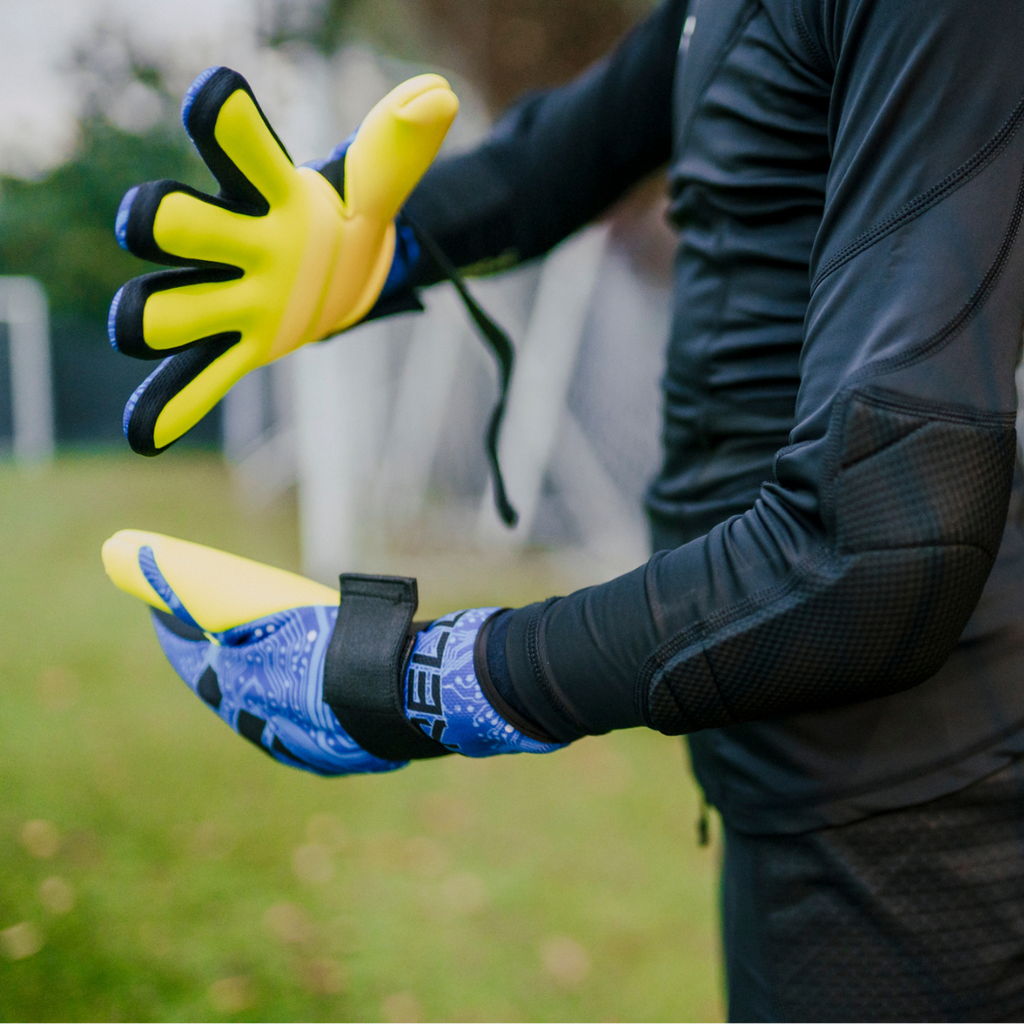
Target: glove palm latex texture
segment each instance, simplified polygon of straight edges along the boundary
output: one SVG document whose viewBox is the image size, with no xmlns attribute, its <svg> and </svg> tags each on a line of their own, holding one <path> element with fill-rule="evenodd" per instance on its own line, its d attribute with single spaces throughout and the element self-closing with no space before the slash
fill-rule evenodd
<svg viewBox="0 0 1024 1024">
<path fill-rule="evenodd" d="M 181 108 L 184 126 L 222 189 L 212 197 L 173 181 L 151 182 L 130 190 L 122 202 L 115 229 L 119 242 L 137 256 L 178 268 L 133 279 L 114 296 L 108 323 L 111 344 L 124 354 L 163 361 L 133 394 L 125 410 L 123 429 L 134 451 L 157 455 L 198 422 L 241 376 L 306 344 L 333 335 L 359 322 L 375 304 L 387 280 L 395 250 L 395 217 L 412 189 L 432 162 L 457 111 L 458 102 L 444 78 L 425 74 L 399 85 L 369 112 L 329 179 L 311 167 L 295 167 L 261 110 L 246 80 L 229 68 L 210 68 L 193 83 Z"/>
<path fill-rule="evenodd" d="M 338 614 L 339 592 L 303 577 L 210 548 L 150 532 L 123 529 L 103 545 L 103 565 L 115 585 L 150 605 L 158 639 L 175 672 L 230 726 L 281 763 L 323 775 L 391 771 L 408 762 L 382 759 L 359 747 L 324 700 L 324 663 Z M 501 717 L 485 697 L 475 670 L 474 655 L 478 631 L 497 609 L 485 608 L 458 612 L 437 620 L 413 635 L 402 674 L 404 716 L 447 750 L 477 757 L 520 752 L 546 753 L 559 746 L 526 736 Z"/>
</svg>

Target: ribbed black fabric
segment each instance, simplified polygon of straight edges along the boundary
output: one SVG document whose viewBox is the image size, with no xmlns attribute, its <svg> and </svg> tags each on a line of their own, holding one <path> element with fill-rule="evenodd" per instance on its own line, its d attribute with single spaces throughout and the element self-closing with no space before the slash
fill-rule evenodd
<svg viewBox="0 0 1024 1024">
<path fill-rule="evenodd" d="M 524 718 L 528 718 L 528 712 L 517 695 L 508 671 L 505 653 L 505 646 L 511 614 L 511 609 L 499 613 L 485 624 L 484 647 L 484 656 L 489 679 L 504 701 L 518 714 Z"/>
<path fill-rule="evenodd" d="M 532 717 L 522 696 L 514 687 L 508 671 L 505 653 L 511 610 L 505 609 L 494 614 L 481 628 L 476 641 L 474 655 L 475 668 L 480 686 L 486 699 L 502 719 L 530 737 L 546 743 L 557 742 L 557 738 L 545 732 Z"/>
<path fill-rule="evenodd" d="M 1022 1020 L 1024 1011 L 1024 764 L 1018 760 L 961 791 L 927 803 L 871 817 L 846 826 L 781 837 L 751 837 L 730 830 L 726 836 L 723 898 L 730 1019 L 745 1021 L 977 1021 Z"/>
<path fill-rule="evenodd" d="M 883 395 L 859 396 L 835 409 L 842 425 L 842 444 L 825 512 L 831 521 L 828 547 L 814 553 L 773 593 L 739 606 L 731 622 L 722 614 L 712 635 L 699 625 L 667 641 L 647 662 L 640 683 L 649 687 L 649 724 L 665 732 L 687 732 L 787 712 L 802 712 L 893 693 L 931 676 L 940 668 L 973 612 L 995 557 L 1004 527 L 1016 447 L 1011 416 L 930 419 L 922 411 L 890 406 Z"/>
</svg>

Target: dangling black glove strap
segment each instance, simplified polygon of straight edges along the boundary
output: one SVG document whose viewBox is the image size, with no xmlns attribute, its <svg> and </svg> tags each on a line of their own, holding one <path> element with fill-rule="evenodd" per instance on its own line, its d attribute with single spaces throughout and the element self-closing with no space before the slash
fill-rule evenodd
<svg viewBox="0 0 1024 1024">
<path fill-rule="evenodd" d="M 402 217 L 412 230 L 423 249 L 437 265 L 445 276 L 454 286 L 486 345 L 496 360 L 499 376 L 499 396 L 491 415 L 485 435 L 485 448 L 493 482 L 495 503 L 502 521 L 511 528 L 517 524 L 518 515 L 507 496 L 498 457 L 498 443 L 514 362 L 514 348 L 508 335 L 480 306 L 471 295 L 461 274 L 444 253 L 436 241 L 410 218 L 407 212 L 403 210 Z"/>
</svg>

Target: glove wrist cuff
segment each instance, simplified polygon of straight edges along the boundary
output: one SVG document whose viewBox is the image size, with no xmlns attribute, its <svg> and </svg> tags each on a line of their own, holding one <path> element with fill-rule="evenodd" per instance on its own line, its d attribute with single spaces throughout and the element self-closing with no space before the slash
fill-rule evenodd
<svg viewBox="0 0 1024 1024">
<path fill-rule="evenodd" d="M 506 701 L 491 676 L 487 654 L 488 640 L 495 621 L 501 614 L 510 609 L 499 609 L 488 618 L 479 631 L 474 646 L 474 666 L 478 682 L 485 698 L 502 719 L 513 726 L 526 737 L 542 743 L 558 745 L 559 741 L 522 715 Z"/>
<path fill-rule="evenodd" d="M 494 703 L 480 682 L 478 650 L 482 628 L 502 609 L 476 608 L 453 613 L 435 621 L 417 636 L 408 671 L 407 709 L 411 721 L 452 751 L 471 757 L 489 757 L 499 754 L 551 752 L 561 745 L 537 737 L 534 730 L 524 734 L 507 716 L 507 702 Z"/>
<path fill-rule="evenodd" d="M 415 578 L 345 574 L 340 577 L 340 600 L 338 616 L 324 662 L 323 701 L 330 706 L 343 729 L 361 748 L 384 760 L 398 761 L 438 757 L 450 752 L 425 734 L 405 717 L 402 672 L 409 651 L 412 622 L 419 599 Z"/>
</svg>

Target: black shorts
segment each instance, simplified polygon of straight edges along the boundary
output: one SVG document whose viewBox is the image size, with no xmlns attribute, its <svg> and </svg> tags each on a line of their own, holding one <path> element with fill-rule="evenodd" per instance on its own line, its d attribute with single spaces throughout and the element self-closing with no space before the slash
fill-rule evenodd
<svg viewBox="0 0 1024 1024">
<path fill-rule="evenodd" d="M 925 803 L 838 826 L 790 836 L 749 836 L 726 828 L 722 902 L 730 1021 L 915 1021 L 1024 1020 L 1024 761 L 1018 760 L 962 790 Z"/>
</svg>

